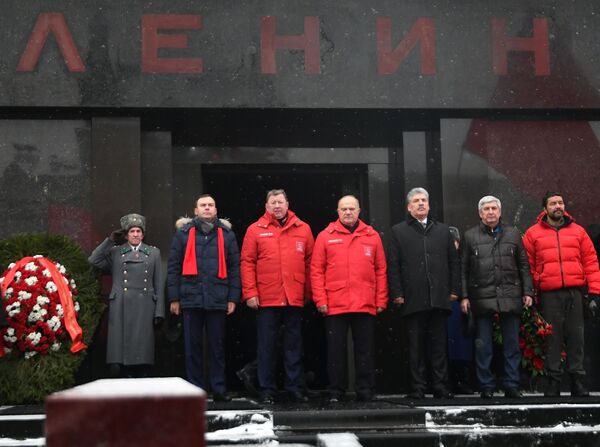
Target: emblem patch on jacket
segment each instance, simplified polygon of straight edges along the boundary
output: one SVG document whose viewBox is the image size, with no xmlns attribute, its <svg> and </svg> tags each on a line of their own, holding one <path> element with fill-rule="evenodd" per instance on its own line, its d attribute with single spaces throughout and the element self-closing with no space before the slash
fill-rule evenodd
<svg viewBox="0 0 600 447">
<path fill-rule="evenodd" d="M 331 239 L 326 242 L 329 244 L 341 244 L 343 243 L 343 239 Z"/>
<path fill-rule="evenodd" d="M 266 232 L 264 233 L 259 233 L 259 237 L 272 237 L 273 235 L 273 233 L 271 232 Z"/>
<path fill-rule="evenodd" d="M 374 247 L 369 245 L 363 245 L 364 255 L 368 257 L 372 257 L 373 255 Z"/>
<path fill-rule="evenodd" d="M 295 246 L 296 251 L 300 253 L 304 253 L 305 251 L 305 243 L 302 241 L 296 241 Z"/>
</svg>

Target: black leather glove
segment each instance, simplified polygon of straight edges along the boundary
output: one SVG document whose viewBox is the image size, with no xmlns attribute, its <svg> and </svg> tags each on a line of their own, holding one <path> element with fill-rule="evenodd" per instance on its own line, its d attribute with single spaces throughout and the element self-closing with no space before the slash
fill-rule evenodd
<svg viewBox="0 0 600 447">
<path fill-rule="evenodd" d="M 125 239 L 126 231 L 121 229 L 113 231 L 109 237 L 109 239 L 113 241 L 115 244 L 120 245 L 122 244 L 127 240 Z"/>
<path fill-rule="evenodd" d="M 588 308 L 592 316 L 592 317 L 596 317 L 598 315 L 599 311 L 600 295 L 594 294 L 588 294 Z"/>
</svg>

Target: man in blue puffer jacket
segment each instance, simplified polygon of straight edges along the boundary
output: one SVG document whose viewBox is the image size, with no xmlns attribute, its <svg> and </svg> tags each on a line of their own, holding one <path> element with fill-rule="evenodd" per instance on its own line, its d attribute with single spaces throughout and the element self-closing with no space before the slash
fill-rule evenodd
<svg viewBox="0 0 600 447">
<path fill-rule="evenodd" d="M 205 388 L 203 373 L 202 335 L 205 324 L 207 328 L 210 365 L 210 383 L 215 401 L 227 401 L 231 398 L 226 394 L 225 375 L 225 316 L 233 313 L 241 295 L 239 249 L 230 223 L 226 220 L 218 219 L 215 201 L 210 195 L 205 194 L 199 197 L 196 203 L 194 219 L 182 218 L 177 221 L 177 231 L 174 236 L 168 259 L 168 277 L 167 282 L 171 313 L 183 316 L 186 373 L 188 381 L 200 387 Z"/>
</svg>

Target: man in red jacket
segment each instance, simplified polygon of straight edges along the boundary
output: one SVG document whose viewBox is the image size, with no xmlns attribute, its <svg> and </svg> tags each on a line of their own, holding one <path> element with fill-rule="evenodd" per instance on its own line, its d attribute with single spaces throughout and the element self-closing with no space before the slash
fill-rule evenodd
<svg viewBox="0 0 600 447">
<path fill-rule="evenodd" d="M 584 353 L 583 288 L 587 286 L 590 299 L 596 301 L 600 292 L 600 273 L 596 253 L 592 242 L 586 232 L 565 210 L 563 195 L 558 192 L 547 192 L 543 199 L 543 212 L 538 216 L 537 223 L 528 229 L 523 240 L 529 259 L 535 288 L 537 292 L 542 315 L 553 326 L 553 333 L 547 337 L 546 368 L 549 380 L 544 395 L 548 397 L 556 397 L 560 395 L 561 365 L 561 353 L 564 342 L 567 355 L 566 364 L 571 380 L 571 396 L 589 396 L 589 392 L 582 383 L 585 372 L 583 367 Z"/>
<path fill-rule="evenodd" d="M 306 298 L 310 298 L 309 270 L 314 241 L 310 227 L 296 216 L 290 209 L 284 189 L 275 189 L 267 193 L 265 214 L 248 227 L 243 243 L 241 254 L 241 268 L 243 299 L 250 308 L 257 310 L 257 370 L 260 396 L 263 403 L 273 403 L 276 389 L 275 376 L 275 344 L 279 329 L 283 327 L 283 340 L 285 379 L 285 387 L 291 400 L 297 402 L 306 402 L 308 399 L 303 393 L 302 336 L 301 330 L 302 310 Z"/>
<path fill-rule="evenodd" d="M 311 263 L 311 278 L 313 298 L 319 312 L 326 316 L 327 344 L 328 357 L 327 362 L 329 381 L 330 402 L 338 402 L 344 393 L 346 385 L 346 344 L 348 328 L 351 328 L 353 337 L 356 377 L 355 388 L 358 400 L 371 401 L 375 386 L 373 351 L 375 315 L 381 313 L 387 304 L 386 260 L 379 233 L 359 219 L 360 209 L 358 199 L 350 195 L 341 198 L 338 203 L 338 220 L 332 223 L 318 235 Z"/>
</svg>

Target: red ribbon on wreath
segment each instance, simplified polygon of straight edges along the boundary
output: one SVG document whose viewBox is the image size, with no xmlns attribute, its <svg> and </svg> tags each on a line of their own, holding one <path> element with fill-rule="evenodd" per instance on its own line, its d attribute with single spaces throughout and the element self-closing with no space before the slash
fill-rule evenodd
<svg viewBox="0 0 600 447">
<path fill-rule="evenodd" d="M 54 263 L 44 257 L 35 258 L 33 257 L 24 257 L 16 263 L 7 273 L 4 280 L 0 286 L 2 296 L 4 296 L 8 287 L 12 282 L 17 271 L 22 267 L 28 263 L 36 260 L 50 272 L 51 277 L 57 288 L 58 293 L 63 310 L 64 325 L 72 340 L 71 352 L 76 353 L 88 347 L 82 341 L 83 332 L 77 321 L 71 292 L 63 280 L 63 276 L 58 270 Z M 0 358 L 5 355 L 2 341 L 0 338 Z"/>
</svg>

